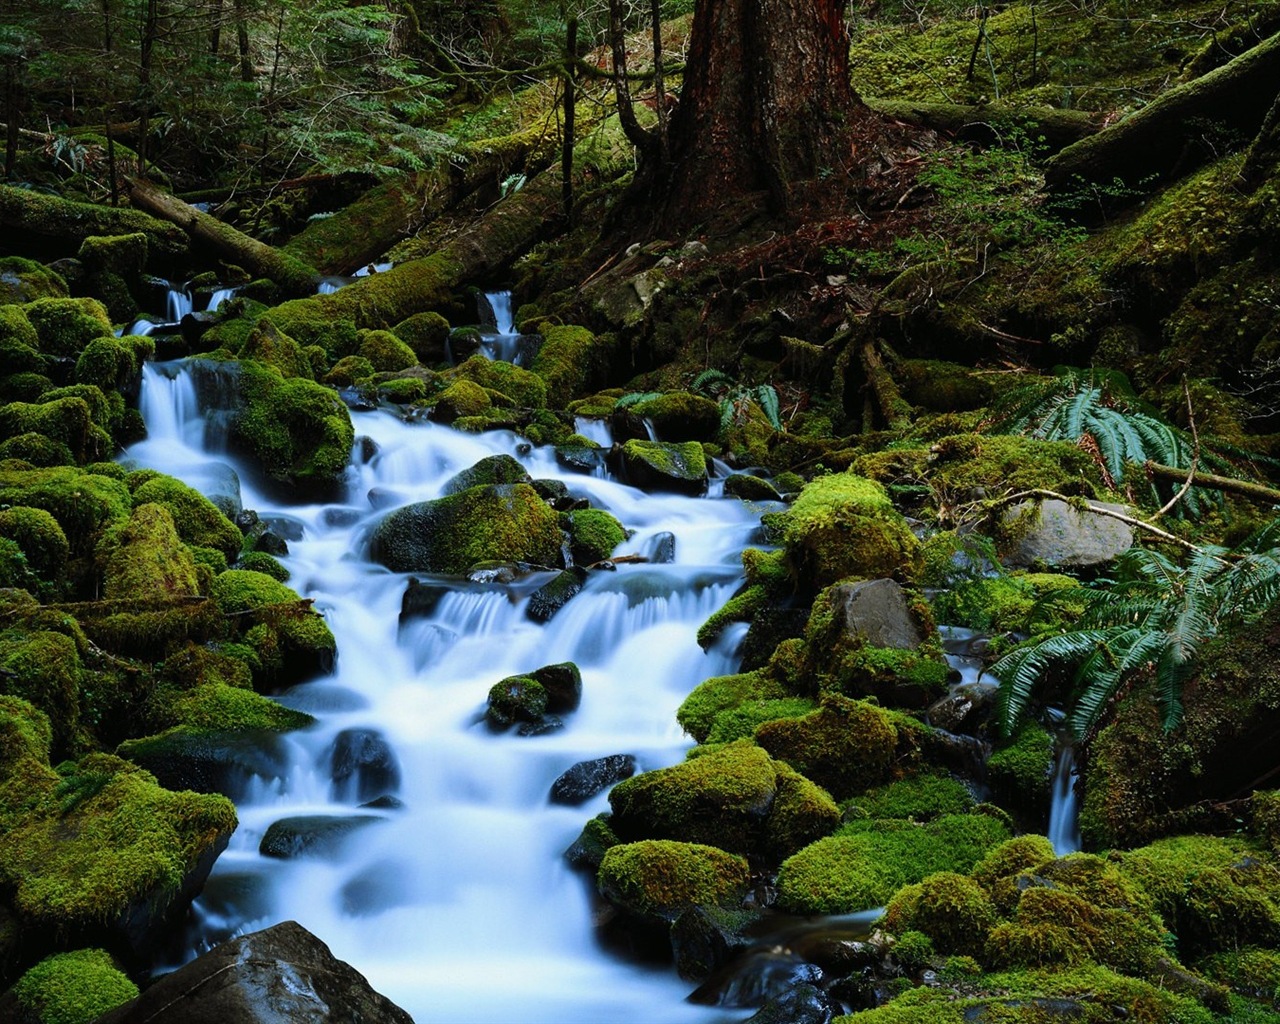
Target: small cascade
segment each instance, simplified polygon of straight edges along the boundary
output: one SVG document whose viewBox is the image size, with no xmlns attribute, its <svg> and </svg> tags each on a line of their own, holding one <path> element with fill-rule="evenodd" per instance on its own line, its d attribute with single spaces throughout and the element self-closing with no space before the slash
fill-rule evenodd
<svg viewBox="0 0 1280 1024">
<path fill-rule="evenodd" d="M 329 275 L 322 278 L 317 287 L 317 294 L 331 294 L 363 277 L 373 274 L 386 272 L 394 266 L 390 261 L 366 265 L 348 276 L 338 275 Z"/>
<path fill-rule="evenodd" d="M 588 417 L 575 417 L 574 424 L 574 432 L 604 448 L 610 448 L 613 443 L 612 430 L 608 420 Z"/>
<path fill-rule="evenodd" d="M 188 286 L 184 284 L 175 286 L 171 283 L 166 300 L 166 320 L 172 324 L 179 323 L 185 315 L 190 314 L 194 309 L 194 302 Z"/>
<path fill-rule="evenodd" d="M 523 336 L 515 331 L 512 292 L 505 290 L 483 293 L 478 298 L 479 314 L 482 325 L 480 351 L 492 360 L 509 362 L 523 366 L 527 361 L 522 344 Z"/>
<path fill-rule="evenodd" d="M 1074 747 L 1063 743 L 1058 752 L 1054 772 L 1052 796 L 1047 835 L 1059 857 L 1080 851 L 1081 845 L 1078 796 L 1075 785 Z"/>
</svg>

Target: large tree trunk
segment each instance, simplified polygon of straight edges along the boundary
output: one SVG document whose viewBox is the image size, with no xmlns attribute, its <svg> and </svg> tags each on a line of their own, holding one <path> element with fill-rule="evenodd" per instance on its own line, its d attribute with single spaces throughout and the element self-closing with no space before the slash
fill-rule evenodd
<svg viewBox="0 0 1280 1024">
<path fill-rule="evenodd" d="M 843 18 L 848 0 L 700 0 L 696 9 L 681 101 L 670 123 L 671 173 L 659 190 L 665 197 L 659 222 L 666 228 L 685 228 L 705 219 L 717 206 L 752 193 L 765 192 L 775 214 L 787 210 L 790 186 L 797 181 L 831 177 L 838 181 L 856 158 L 851 145 L 858 125 L 872 117 L 849 83 L 849 39 Z"/>
<path fill-rule="evenodd" d="M 188 247 L 186 235 L 173 225 L 134 209 L 125 209 L 71 201 L 39 192 L 0 185 L 0 255 L 39 255 L 42 259 L 76 255 L 86 237 L 119 235 L 141 232 L 147 235 L 149 257 L 172 257 L 186 252 Z"/>
</svg>

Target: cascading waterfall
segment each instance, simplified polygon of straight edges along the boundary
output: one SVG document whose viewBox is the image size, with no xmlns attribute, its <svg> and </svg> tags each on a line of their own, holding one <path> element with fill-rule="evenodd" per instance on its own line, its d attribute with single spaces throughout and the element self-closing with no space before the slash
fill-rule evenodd
<svg viewBox="0 0 1280 1024">
<path fill-rule="evenodd" d="M 679 762 L 688 745 L 673 717 L 680 701 L 702 679 L 734 670 L 732 647 L 742 630 L 726 631 L 726 647 L 704 654 L 694 641 L 697 627 L 729 598 L 740 581 L 740 553 L 758 533 L 758 515 L 741 502 L 646 494 L 608 478 L 565 473 L 548 451 L 524 447 L 512 433 L 463 434 L 432 423 L 406 424 L 388 411 L 355 415 L 357 431 L 376 443 L 376 455 L 352 468 L 346 506 L 278 506 L 247 484 L 243 502 L 264 517 L 288 518 L 301 532 L 285 559 L 293 587 L 326 616 L 340 652 L 333 676 L 296 687 L 281 700 L 316 716 L 317 725 L 284 737 L 284 768 L 236 793 L 241 823 L 196 906 L 196 948 L 285 919 L 298 919 L 420 1021 L 673 1022 L 736 1019 L 741 1015 L 684 1003 L 687 988 L 668 970 L 626 963 L 600 949 L 593 930 L 591 882 L 572 872 L 561 857 L 588 818 L 609 806 L 604 793 L 579 808 L 550 805 L 547 791 L 559 774 L 580 760 L 630 753 L 644 770 Z M 544 626 L 524 616 L 528 589 L 431 580 L 450 589 L 428 614 L 397 622 L 408 580 L 368 561 L 364 537 L 379 516 L 366 497 L 374 487 L 405 502 L 438 496 L 451 475 L 501 451 L 518 457 L 535 478 L 557 478 L 635 531 L 621 550 L 654 553 L 671 560 L 592 573 L 584 590 Z M 489 687 L 504 677 L 563 660 L 577 663 L 583 675 L 583 702 L 558 731 L 534 737 L 492 734 L 480 716 Z M 203 420 L 187 375 L 145 369 L 142 407 L 151 438 L 127 453 L 134 461 L 183 478 L 196 466 L 227 459 L 204 449 Z M 351 834 L 322 856 L 271 859 L 258 848 L 271 823 L 303 816 L 344 822 Z M 333 780 L 334 752 L 354 737 L 391 753 L 377 784 L 367 792 Z"/>
<path fill-rule="evenodd" d="M 525 360 L 521 347 L 521 336 L 515 329 L 512 295 L 510 291 L 496 291 L 481 294 L 477 300 L 483 304 L 480 314 L 485 325 L 481 332 L 481 351 L 491 359 L 511 362 L 524 366 Z"/>
<path fill-rule="evenodd" d="M 1058 752 L 1055 764 L 1050 814 L 1047 835 L 1059 857 L 1081 850 L 1078 798 L 1075 787 L 1074 764 L 1074 748 L 1068 744 L 1063 744 Z"/>
</svg>

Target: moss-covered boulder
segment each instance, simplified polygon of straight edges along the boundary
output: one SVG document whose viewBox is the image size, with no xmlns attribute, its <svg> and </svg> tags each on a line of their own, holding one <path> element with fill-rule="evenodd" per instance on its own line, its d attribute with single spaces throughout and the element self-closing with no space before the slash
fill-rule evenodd
<svg viewBox="0 0 1280 1024">
<path fill-rule="evenodd" d="M 547 405 L 547 385 L 537 374 L 508 362 L 489 359 L 481 355 L 474 355 L 451 371 L 452 379 L 459 381 L 464 380 L 469 381 L 489 391 L 505 396 L 516 406 L 537 409 Z"/>
<path fill-rule="evenodd" d="M 68 296 L 67 284 L 61 276 L 38 262 L 17 256 L 0 257 L 0 306 L 27 303 L 43 298 L 62 298 Z"/>
<path fill-rule="evenodd" d="M 65 577 L 70 548 L 65 534 L 55 518 L 47 510 L 18 505 L 0 510 L 0 536 L 15 542 L 21 550 L 29 566 L 46 583 L 55 583 Z"/>
<path fill-rule="evenodd" d="M 744 896 L 751 877 L 746 860 L 709 845 L 663 840 L 647 840 L 613 846 L 604 852 L 597 878 L 599 891 L 610 902 L 641 920 L 667 924 L 692 906 L 734 905 Z"/>
<path fill-rule="evenodd" d="M 123 482 L 94 473 L 70 468 L 52 468 L 31 470 L 0 469 L 0 503 L 38 508 L 50 513 L 62 529 L 73 557 L 91 554 L 102 529 L 112 523 L 127 519 L 132 509 L 131 495 Z"/>
<path fill-rule="evenodd" d="M 616 339 L 609 334 L 597 336 L 585 328 L 577 326 L 556 326 L 545 324 L 540 327 L 544 340 L 531 365 L 531 370 L 546 381 L 548 402 L 554 407 L 563 408 L 571 399 L 589 394 L 607 383 L 617 347 Z"/>
<path fill-rule="evenodd" d="M 532 484 L 532 479 L 527 470 L 511 455 L 500 454 L 487 457 L 452 477 L 443 485 L 442 494 L 447 495 L 456 494 L 474 486 L 491 485 Z"/>
<path fill-rule="evenodd" d="M 439 312 L 424 312 L 412 315 L 391 328 L 391 332 L 410 347 L 419 362 L 424 365 L 432 365 L 444 362 L 448 359 L 446 345 L 450 330 L 450 323 Z"/>
<path fill-rule="evenodd" d="M 385 330 L 369 330 L 360 333 L 359 348 L 356 355 L 368 360 L 377 372 L 399 371 L 417 365 L 418 360 L 412 348 L 393 333 Z"/>
<path fill-rule="evenodd" d="M 189 549 L 181 542 L 171 513 L 161 505 L 148 503 L 137 506 L 126 522 L 109 530 L 98 545 L 98 557 L 103 565 L 104 595 L 108 600 L 133 600 L 143 597 L 150 599 L 195 597 L 198 592 L 196 565 Z"/>
<path fill-rule="evenodd" d="M 615 437 L 637 437 L 642 439 L 648 436 L 641 426 L 639 434 L 627 432 L 627 424 L 633 421 L 649 421 L 659 439 L 672 442 L 713 441 L 720 430 L 721 415 L 718 404 L 704 397 L 686 392 L 668 392 L 614 411 Z"/>
<path fill-rule="evenodd" d="M 77 747 L 80 710 L 80 687 L 83 669 L 75 641 L 63 633 L 46 630 L 27 630 L 12 628 L 0 634 L 0 692 L 25 700 L 48 716 L 53 728 L 53 746 L 56 753 L 63 756 Z"/>
<path fill-rule="evenodd" d="M 75 933 L 102 937 L 118 947 L 139 953 L 157 941 L 159 926 L 182 916 L 236 826 L 235 808 L 224 797 L 171 792 L 160 787 L 149 773 L 114 756 L 96 754 L 87 756 L 24 797 L 20 807 L 4 806 L 5 829 L 0 830 L 0 878 L 13 896 L 13 906 L 25 928 L 47 935 Z"/>
<path fill-rule="evenodd" d="M 112 322 L 101 302 L 91 298 L 45 298 L 24 306 L 26 317 L 36 332 L 41 352 L 54 357 L 76 359 L 91 339 L 113 335 Z"/>
<path fill-rule="evenodd" d="M 610 453 L 610 466 L 627 482 L 643 489 L 671 491 L 695 495 L 704 494 L 708 485 L 708 471 L 705 453 L 698 442 L 670 443 L 653 441 L 631 440 Z"/>
<path fill-rule="evenodd" d="M 492 398 L 484 388 L 470 380 L 463 379 L 454 381 L 435 397 L 431 410 L 431 419 L 445 423 L 453 423 L 459 419 L 482 416 L 493 406 Z"/>
<path fill-rule="evenodd" d="M 338 360 L 324 376 L 322 381 L 326 384 L 335 387 L 349 387 L 362 380 L 372 377 L 375 372 L 373 365 L 368 359 L 357 355 L 350 355 Z"/>
<path fill-rule="evenodd" d="M 84 271 L 84 276 L 77 289 L 85 291 L 102 301 L 113 320 L 128 321 L 138 312 L 139 306 L 134 290 L 141 284 L 141 278 L 146 266 L 148 253 L 148 240 L 145 233 L 135 232 L 127 235 L 91 236 L 84 239 L 77 255 Z"/>
<path fill-rule="evenodd" d="M 7 439 L 0 443 L 0 459 L 5 460 L 20 461 L 36 468 L 74 465 L 77 461 L 71 450 L 65 443 L 54 440 L 41 433 L 28 432 Z"/>
<path fill-rule="evenodd" d="M 78 397 L 67 397 L 34 404 L 16 402 L 0 407 L 0 439 L 9 439 L 28 434 L 38 434 L 66 447 L 77 464 L 98 461 L 111 453 L 113 446 L 109 435 L 93 421 L 92 411 L 84 400 Z"/>
<path fill-rule="evenodd" d="M 534 723 L 541 722 L 548 708 L 548 696 L 546 690 L 538 681 L 527 676 L 512 676 L 497 682 L 489 691 L 485 715 L 488 722 L 494 728 L 503 729 L 521 722 Z"/>
<path fill-rule="evenodd" d="M 765 521 L 784 546 L 794 576 L 807 588 L 816 590 L 848 577 L 885 578 L 905 575 L 913 565 L 918 543 L 902 515 L 894 507 L 883 487 L 871 480 L 848 473 L 821 476 L 807 484 L 788 511 L 770 514 Z"/>
<path fill-rule="evenodd" d="M 97 386 L 107 392 L 113 391 L 132 392 L 140 376 L 142 364 L 155 354 L 155 342 L 148 337 L 130 335 L 122 337 L 104 336 L 92 339 L 84 347 L 75 363 L 74 378 L 77 383 Z"/>
<path fill-rule="evenodd" d="M 700 742 L 706 741 L 721 715 L 732 713 L 741 706 L 781 700 L 792 696 L 789 690 L 771 675 L 762 670 L 725 676 L 713 677 L 702 682 L 686 697 L 677 712 L 677 719 L 684 730 Z"/>
<path fill-rule="evenodd" d="M 940 872 L 928 876 L 920 882 L 905 887 L 895 894 L 886 909 L 884 925 L 899 936 L 908 931 L 922 932 L 932 940 L 935 948 L 939 953 L 970 955 L 980 954 L 985 947 L 987 931 L 997 920 L 989 895 L 978 883 L 966 875 L 953 872 Z"/>
<path fill-rule="evenodd" d="M 1044 820 L 1048 813 L 1054 753 L 1053 739 L 1044 728 L 1034 723 L 1025 724 L 1011 739 L 1003 741 L 987 760 L 988 776 L 995 800 L 1028 816 L 1030 820 Z"/>
<path fill-rule="evenodd" d="M 90 1024 L 103 1014 L 137 997 L 139 988 L 120 969 L 108 952 L 101 949 L 81 949 L 47 957 L 26 971 L 15 984 L 13 992 L 21 1020 L 39 1024 Z"/>
<path fill-rule="evenodd" d="M 394 572 L 426 572 L 459 573 L 482 561 L 521 561 L 554 566 L 560 563 L 562 538 L 557 514 L 542 500 L 530 485 L 520 484 L 479 486 L 435 500 L 413 504 L 392 512 L 376 526 L 371 539 L 371 557 Z"/>
<path fill-rule="evenodd" d="M 832 793 L 840 801 L 886 781 L 894 762 L 899 733 L 890 715 L 873 704 L 833 694 L 823 697 L 820 709 L 798 719 L 783 719 L 764 723 L 756 731 L 757 743 L 774 757 L 785 762 Z"/>
<path fill-rule="evenodd" d="M 281 330 L 270 320 L 264 317 L 256 323 L 238 352 L 242 359 L 251 360 L 275 368 L 283 378 L 311 378 L 313 374 L 309 359 L 300 345 Z"/>
<path fill-rule="evenodd" d="M 171 477 L 142 471 L 129 477 L 128 481 L 133 488 L 133 500 L 136 506 L 150 503 L 162 506 L 169 512 L 182 540 L 193 546 L 217 550 L 229 559 L 236 558 L 243 542 L 243 534 L 212 501 L 193 488 Z"/>
<path fill-rule="evenodd" d="M 560 524 L 569 538 L 570 550 L 574 563 L 578 565 L 590 565 L 608 558 L 620 544 L 626 540 L 627 532 L 620 522 L 610 513 L 599 509 L 581 509 L 560 514 Z"/>
<path fill-rule="evenodd" d="M 242 407 L 233 418 L 229 440 L 234 450 L 250 458 L 268 479 L 288 487 L 296 494 L 318 498 L 337 491 L 349 460 L 354 434 L 348 410 L 334 392 L 305 378 L 284 378 L 273 368 L 245 362 L 240 366 L 239 385 Z"/>
<path fill-rule="evenodd" d="M 835 828 L 839 813 L 827 793 L 784 765 L 777 765 L 765 751 L 746 740 L 712 749 L 673 767 L 640 774 L 617 784 L 608 797 L 614 813 L 610 825 L 622 840 L 653 838 L 712 844 L 734 853 L 765 852 L 782 857 Z"/>
</svg>

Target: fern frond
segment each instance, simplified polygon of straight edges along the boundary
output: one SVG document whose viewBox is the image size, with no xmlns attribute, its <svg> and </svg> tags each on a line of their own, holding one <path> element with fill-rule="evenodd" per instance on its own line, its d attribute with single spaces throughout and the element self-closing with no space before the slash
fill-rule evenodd
<svg viewBox="0 0 1280 1024">
<path fill-rule="evenodd" d="M 719 387 L 731 387 L 734 383 L 733 378 L 728 374 L 718 369 L 712 368 L 703 371 L 695 377 L 691 385 L 693 391 L 705 394 L 709 394 Z"/>
<path fill-rule="evenodd" d="M 618 398 L 614 407 L 616 409 L 625 409 L 662 396 L 663 392 L 631 392 Z"/>
<path fill-rule="evenodd" d="M 772 385 L 764 384 L 756 387 L 753 392 L 754 399 L 765 415 L 772 427 L 777 431 L 782 431 L 783 427 L 780 418 L 780 401 L 776 390 Z"/>
</svg>

